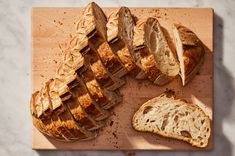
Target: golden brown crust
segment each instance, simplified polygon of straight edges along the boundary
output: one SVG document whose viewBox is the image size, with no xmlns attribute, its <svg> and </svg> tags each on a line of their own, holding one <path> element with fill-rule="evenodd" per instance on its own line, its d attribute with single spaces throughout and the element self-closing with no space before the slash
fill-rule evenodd
<svg viewBox="0 0 235 156">
<path fill-rule="evenodd" d="M 106 26 L 107 20 L 106 16 L 102 10 L 96 3 L 92 2 L 93 3 L 88 4 L 84 10 L 82 19 L 80 20 L 77 26 L 77 31 L 80 33 L 84 33 L 88 38 L 89 42 L 93 44 L 95 47 L 99 46 L 102 42 L 106 40 L 107 33 L 107 29 Z"/>
<path fill-rule="evenodd" d="M 93 100 L 88 91 L 84 83 L 80 78 L 79 80 L 80 84 L 79 82 L 78 86 L 72 89 L 71 88 L 71 92 L 74 98 L 76 98 L 84 111 L 95 120 L 99 121 L 107 117 L 108 116 L 106 112 L 101 109 Z"/>
<path fill-rule="evenodd" d="M 31 109 L 33 125 L 40 131 L 48 136 L 58 140 L 69 140 L 62 134 L 64 133 L 60 133 L 60 130 L 59 132 L 54 124 L 56 123 L 51 120 L 51 117 L 55 115 L 53 115 L 45 117 L 40 116 L 40 118 L 37 117 L 37 115 L 35 107 L 35 99 L 39 93 L 40 92 L 37 92 L 32 95 L 30 105 L 31 105 Z"/>
<path fill-rule="evenodd" d="M 183 58 L 183 63 L 184 73 L 180 73 L 185 75 L 184 76 L 183 85 L 187 84 L 196 74 L 199 70 L 203 62 L 205 52 L 203 44 L 200 40 L 196 35 L 196 34 L 189 29 L 181 25 L 175 24 L 175 29 L 176 29 L 179 36 L 180 41 L 182 45 L 181 44 L 182 50 L 182 56 L 179 56 L 180 55 L 178 52 L 178 57 L 180 58 L 181 57 Z M 180 43 L 175 43 L 178 44 Z"/>
<path fill-rule="evenodd" d="M 76 123 L 71 115 L 67 109 L 66 110 L 66 111 L 58 115 L 59 118 L 61 122 L 60 126 L 66 127 L 66 129 L 68 132 L 68 134 L 72 134 L 71 135 L 69 139 L 72 140 L 85 140 L 90 138 L 94 138 L 92 137 L 96 134 L 93 134 L 87 131 L 81 127 Z"/>
<path fill-rule="evenodd" d="M 91 69 L 94 74 L 95 77 L 98 82 L 102 87 L 107 88 L 107 89 L 112 91 L 120 87 L 124 84 L 124 81 L 123 81 L 120 83 L 121 80 L 117 80 L 119 79 L 113 77 L 105 68 L 100 59 L 98 55 L 98 53 L 92 46 L 85 56 L 86 60 L 89 60 L 88 63 L 89 64 Z"/>
<path fill-rule="evenodd" d="M 76 98 L 73 97 L 68 100 L 64 101 L 64 103 L 68 108 L 68 109 L 71 113 L 73 117 L 77 122 L 80 126 L 88 130 L 94 130 L 99 128 L 103 125 L 101 125 L 91 118 L 89 116 L 83 109 Z"/>
<path fill-rule="evenodd" d="M 96 103 L 102 108 L 108 108 L 106 107 L 110 105 L 114 105 L 116 104 L 112 102 L 115 101 L 114 96 L 110 96 L 110 94 L 105 94 L 109 91 L 104 92 L 105 88 L 102 89 L 101 87 L 95 78 L 92 71 L 90 67 L 88 66 L 86 70 L 85 70 L 81 73 L 80 74 L 91 96 Z"/>
<path fill-rule="evenodd" d="M 116 77 L 120 78 L 126 74 L 127 74 L 127 71 L 123 66 L 118 58 L 113 52 L 111 48 L 107 42 L 103 42 L 97 49 L 98 54 L 104 66 L 107 70 L 109 72 Z"/>
</svg>

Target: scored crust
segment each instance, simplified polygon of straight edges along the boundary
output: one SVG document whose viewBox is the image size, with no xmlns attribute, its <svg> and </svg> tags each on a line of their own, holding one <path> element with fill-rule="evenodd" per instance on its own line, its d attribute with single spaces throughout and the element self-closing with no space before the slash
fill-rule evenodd
<svg viewBox="0 0 235 156">
<path fill-rule="evenodd" d="M 93 44 L 95 47 L 99 46 L 102 42 L 106 40 L 107 36 L 107 30 L 106 26 L 107 20 L 106 16 L 103 11 L 96 3 L 92 2 L 87 5 L 83 12 L 83 16 L 77 25 L 77 32 L 80 33 L 80 32 L 85 33 L 85 34 L 88 38 L 89 42 Z"/>
<path fill-rule="evenodd" d="M 181 25 L 177 24 L 175 24 L 173 30 L 174 38 L 176 46 L 178 58 L 180 62 L 180 77 L 181 75 L 183 85 L 186 85 L 196 74 L 199 70 L 203 62 L 205 52 L 203 44 L 200 40 L 196 35 L 196 34 L 189 29 Z"/>
</svg>

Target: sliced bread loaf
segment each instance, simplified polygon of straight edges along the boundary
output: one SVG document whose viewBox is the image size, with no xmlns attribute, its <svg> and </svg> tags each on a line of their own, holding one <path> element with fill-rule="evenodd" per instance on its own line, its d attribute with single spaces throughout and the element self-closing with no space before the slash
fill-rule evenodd
<svg viewBox="0 0 235 156">
<path fill-rule="evenodd" d="M 88 38 L 89 43 L 91 43 L 94 47 L 96 49 L 101 61 L 106 69 L 112 74 L 116 77 L 121 77 L 127 73 L 127 72 L 117 57 L 113 53 L 107 42 L 107 30 L 106 26 L 107 20 L 106 16 L 102 10 L 98 5 L 93 2 L 89 4 L 88 4 L 83 13 L 83 17 L 82 18 L 78 23 L 77 28 L 77 32 L 80 34 L 85 34 Z"/>
<path fill-rule="evenodd" d="M 133 117 L 132 124 L 135 130 L 155 133 L 166 137 L 173 138 L 185 141 L 189 143 L 194 146 L 202 148 L 207 146 L 210 135 L 211 134 L 210 121 L 209 117 L 197 106 L 186 102 L 181 100 L 176 100 L 171 94 L 165 93 L 144 103 L 134 115 Z"/>
<path fill-rule="evenodd" d="M 69 138 L 69 140 L 84 140 L 94 138 L 96 135 L 96 133 L 92 133 L 88 131 L 85 129 L 85 125 L 83 126 L 79 126 L 81 125 L 80 123 L 75 121 L 70 111 L 66 102 L 61 99 L 57 90 L 62 90 L 60 89 L 56 89 L 60 87 L 56 86 L 61 84 L 59 83 L 57 83 L 55 79 L 51 79 L 48 83 L 49 83 L 49 93 L 52 106 L 53 110 L 53 114 L 51 116 L 53 120 L 53 122 L 57 127 L 58 131 L 62 134 L 67 138 Z M 93 123 L 95 128 L 96 124 L 94 123 Z M 70 99 L 73 97 L 71 96 L 69 99 Z M 85 123 L 88 124 L 89 124 L 89 122 Z M 75 87 L 71 88 L 74 89 Z M 81 114 L 83 113 L 81 112 L 80 112 Z"/>
<path fill-rule="evenodd" d="M 83 129 L 76 126 L 76 122 L 67 114 L 66 114 L 67 118 L 67 120 L 66 121 L 62 120 L 59 119 L 59 116 L 64 114 L 65 113 L 66 113 L 66 109 L 61 105 L 63 104 L 58 104 L 62 107 L 63 107 L 63 112 L 61 108 L 58 112 L 58 109 L 50 110 L 50 115 L 45 116 L 45 114 L 44 114 L 39 117 L 38 116 L 39 112 L 41 112 L 40 109 L 36 109 L 36 106 L 39 106 L 41 100 L 41 105 L 43 105 L 41 95 L 40 97 L 41 92 L 35 92 L 31 98 L 31 111 L 32 115 L 33 123 L 40 131 L 49 136 L 57 140 L 69 141 L 76 140 L 81 140 L 94 138 L 96 135 L 96 133 L 93 133 L 87 132 Z M 55 103 L 54 99 L 57 99 L 53 97 L 51 103 L 53 104 Z M 74 129 L 72 130 L 69 128 L 73 127 Z M 51 109 L 51 108 L 52 107 L 48 108 Z"/>
<path fill-rule="evenodd" d="M 93 72 L 96 79 L 100 85 L 101 86 L 108 89 L 109 90 L 113 91 L 125 84 L 125 81 L 122 80 L 113 76 L 112 74 L 108 72 L 106 68 L 104 66 L 99 57 L 98 53 L 94 47 L 92 45 L 89 50 L 84 57 L 88 60 L 89 65 L 92 71 Z"/>
<path fill-rule="evenodd" d="M 77 26 L 77 33 L 73 38 L 70 43 L 70 49 L 74 50 L 70 53 L 74 52 L 75 53 L 81 53 L 83 57 L 87 58 L 91 61 L 89 63 L 94 74 L 99 84 L 103 87 L 107 88 L 107 89 L 112 91 L 118 88 L 124 84 L 124 81 L 119 79 L 120 78 L 114 78 L 116 77 L 107 71 L 111 70 L 112 72 L 113 68 L 116 70 L 122 69 L 122 67 L 117 59 L 112 53 L 112 51 L 108 50 L 109 54 L 111 53 L 111 55 L 116 63 L 116 65 L 112 67 L 107 65 L 105 66 L 103 61 L 107 60 L 109 56 L 109 55 L 105 56 L 103 52 L 100 49 L 98 54 L 97 48 L 100 47 L 99 49 L 102 47 L 101 44 L 108 45 L 104 43 L 107 37 L 103 38 L 101 36 L 107 36 L 106 35 L 106 32 L 102 32 L 104 34 L 97 38 L 97 35 L 91 36 L 89 40 L 88 41 L 86 26 L 89 22 L 84 22 L 84 20 L 88 20 L 82 18 Z M 95 44 L 91 42 L 90 41 L 92 37 L 96 38 L 92 41 L 98 40 L 99 43 Z M 122 70 L 118 73 L 122 74 L 123 70 Z M 91 20 L 95 20 L 93 17 Z M 91 22 L 90 23 L 94 23 L 95 22 Z"/>
<path fill-rule="evenodd" d="M 175 24 L 173 30 L 174 38 L 176 46 L 178 58 L 180 62 L 180 77 L 181 75 L 183 85 L 187 84 L 196 74 L 199 70 L 203 62 L 205 52 L 203 44 L 200 40 L 196 35 L 196 34 L 189 29 L 181 25 Z"/>
<path fill-rule="evenodd" d="M 116 91 L 110 91 L 105 88 L 106 87 L 101 87 L 98 82 L 95 78 L 94 74 L 91 69 L 91 68 L 88 63 L 86 68 L 82 71 L 79 73 L 81 77 L 86 85 L 87 88 L 93 99 L 101 108 L 108 109 L 120 102 L 121 102 L 122 98 L 116 94 Z M 88 59 L 87 62 L 90 62 Z"/>
</svg>

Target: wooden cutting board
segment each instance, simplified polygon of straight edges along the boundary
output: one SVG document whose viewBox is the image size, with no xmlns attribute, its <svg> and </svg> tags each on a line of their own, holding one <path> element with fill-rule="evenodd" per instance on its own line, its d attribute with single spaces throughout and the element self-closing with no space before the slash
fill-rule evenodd
<svg viewBox="0 0 235 156">
<path fill-rule="evenodd" d="M 120 89 L 123 96 L 123 102 L 114 108 L 112 116 L 108 119 L 107 124 L 100 132 L 98 138 L 88 141 L 69 143 L 59 142 L 48 138 L 43 135 L 32 125 L 32 149 L 60 149 L 89 150 L 104 149 L 113 150 L 119 149 L 126 150 L 124 149 L 133 150 L 137 149 L 156 150 L 197 150 L 198 148 L 192 147 L 186 143 L 172 139 L 165 138 L 148 133 L 138 132 L 133 129 L 131 125 L 131 119 L 134 113 L 143 103 L 152 98 L 159 95 L 167 89 L 173 89 L 176 93 L 176 97 L 184 99 L 198 105 L 212 118 L 213 106 L 213 10 L 208 8 L 198 9 L 200 8 L 131 8 L 132 13 L 139 18 L 156 17 L 160 22 L 163 27 L 167 29 L 172 38 L 172 23 L 179 23 L 189 28 L 195 32 L 205 45 L 206 49 L 205 61 L 200 71 L 192 81 L 187 86 L 182 87 L 180 78 L 178 77 L 171 83 L 163 87 L 159 87 L 155 85 L 147 80 L 139 81 L 127 76 L 123 79 L 126 79 L 126 85 Z M 32 91 L 38 90 L 46 80 L 53 77 L 57 68 L 62 60 L 63 54 L 60 48 L 65 46 L 70 37 L 74 33 L 76 23 L 81 16 L 82 8 L 33 8 L 32 13 Z M 107 15 L 114 11 L 118 8 L 105 8 L 104 10 Z M 206 149 L 210 149 L 214 146 L 212 144 L 213 133 L 209 145 Z"/>
</svg>

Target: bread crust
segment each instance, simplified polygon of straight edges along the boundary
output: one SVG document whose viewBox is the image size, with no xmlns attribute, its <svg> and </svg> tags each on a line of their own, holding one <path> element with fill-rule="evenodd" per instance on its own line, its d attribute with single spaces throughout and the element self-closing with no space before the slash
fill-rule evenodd
<svg viewBox="0 0 235 156">
<path fill-rule="evenodd" d="M 128 71 L 126 70 L 118 58 L 113 52 L 108 42 L 104 42 L 97 48 L 97 52 L 100 58 L 102 63 L 109 73 L 110 73 L 115 77 L 120 78 L 126 74 L 127 74 Z"/>
<path fill-rule="evenodd" d="M 92 71 L 93 71 L 95 77 L 99 84 L 103 87 L 108 89 L 109 90 L 113 91 L 125 84 L 125 81 L 122 80 L 118 78 L 116 78 L 110 73 L 107 70 L 103 64 L 100 58 L 99 57 L 98 53 L 94 47 L 91 47 L 90 49 L 84 57 L 87 59 L 85 60 L 89 60 L 88 62 Z"/>
<path fill-rule="evenodd" d="M 177 52 L 179 60 L 181 60 L 181 76 L 183 85 L 186 85 L 196 74 L 198 72 L 204 61 L 204 57 L 205 53 L 204 46 L 202 42 L 200 40 L 196 35 L 196 34 L 189 29 L 184 26 L 177 24 L 175 24 L 174 27 L 174 31 L 175 31 L 174 35 L 175 39 L 175 44 L 177 45 L 178 43 L 178 47 Z"/>
</svg>

